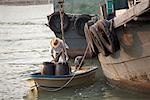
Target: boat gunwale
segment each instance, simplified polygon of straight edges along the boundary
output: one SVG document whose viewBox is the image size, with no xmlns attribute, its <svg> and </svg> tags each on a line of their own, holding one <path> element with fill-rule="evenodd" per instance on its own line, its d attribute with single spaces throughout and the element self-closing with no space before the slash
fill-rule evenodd
<svg viewBox="0 0 150 100">
<path fill-rule="evenodd" d="M 52 75 L 32 75 L 35 74 L 40 74 L 40 72 L 35 72 L 37 73 L 34 73 L 28 76 L 30 77 L 26 80 L 34 80 L 38 79 L 39 81 L 39 79 L 44 80 L 42 79 L 49 80 L 66 80 L 71 78 L 74 74 L 68 75 L 58 75 L 60 76 Z M 90 69 L 85 72 L 77 73 L 75 76 L 75 78 L 78 78 L 86 76 L 89 74 L 91 74 L 93 71 L 93 74 L 96 70 L 97 69 L 99 68 L 97 67 L 93 67 L 95 68 Z"/>
</svg>

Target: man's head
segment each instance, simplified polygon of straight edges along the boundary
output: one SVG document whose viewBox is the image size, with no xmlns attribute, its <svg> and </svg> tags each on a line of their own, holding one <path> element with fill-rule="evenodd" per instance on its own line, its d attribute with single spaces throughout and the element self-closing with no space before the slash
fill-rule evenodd
<svg viewBox="0 0 150 100">
<path fill-rule="evenodd" d="M 57 48 L 60 44 L 60 39 L 58 38 L 52 38 L 51 42 L 50 43 L 53 48 Z"/>
</svg>

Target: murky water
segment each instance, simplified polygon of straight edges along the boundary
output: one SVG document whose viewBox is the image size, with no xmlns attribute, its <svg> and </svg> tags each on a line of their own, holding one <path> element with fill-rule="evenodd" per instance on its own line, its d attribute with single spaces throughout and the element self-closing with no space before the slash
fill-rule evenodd
<svg viewBox="0 0 150 100">
<path fill-rule="evenodd" d="M 47 92 L 43 90 L 39 91 L 40 92 L 34 91 L 28 91 L 29 89 L 28 85 L 27 85 L 25 80 L 24 80 L 29 73 L 40 69 L 40 64 L 44 61 L 50 60 L 48 50 L 49 40 L 52 35 L 53 37 L 53 32 L 50 32 L 49 28 L 44 25 L 47 21 L 46 16 L 52 12 L 52 5 L 39 5 L 37 6 L 0 6 L 0 100 L 84 100 L 139 100 L 148 100 L 149 96 L 147 95 L 126 91 L 114 88 L 108 85 L 100 69 L 98 70 L 97 75 L 96 82 L 92 85 L 84 86 L 86 85 L 75 87 L 69 88 L 56 92 Z M 85 62 L 86 64 L 101 67 L 97 59 L 90 59 Z"/>
</svg>

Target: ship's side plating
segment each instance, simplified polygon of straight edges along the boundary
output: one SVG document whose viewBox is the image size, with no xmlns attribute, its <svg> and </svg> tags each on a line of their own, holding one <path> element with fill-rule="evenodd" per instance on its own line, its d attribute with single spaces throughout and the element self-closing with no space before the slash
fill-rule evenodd
<svg viewBox="0 0 150 100">
<path fill-rule="evenodd" d="M 126 27 L 119 27 L 116 31 L 119 38 L 120 43 L 121 47 L 121 50 L 111 55 L 112 56 L 105 57 L 101 54 L 99 54 L 99 59 L 101 63 L 103 71 L 106 77 L 112 82 L 121 86 L 125 86 L 129 88 L 139 89 L 141 91 L 148 91 L 150 92 L 150 50 L 150 22 L 130 22 L 132 23 L 128 23 Z"/>
<path fill-rule="evenodd" d="M 115 31 L 118 37 L 120 44 L 121 49 L 115 53 L 111 55 L 106 57 L 99 53 L 98 57 L 99 57 L 104 74 L 111 83 L 116 85 L 117 86 L 125 88 L 130 89 L 136 90 L 142 92 L 150 92 L 150 46 L 150 21 L 149 16 L 150 18 L 150 12 L 149 7 L 146 12 L 144 14 L 136 16 L 135 18 L 132 17 L 130 21 L 127 21 L 127 23 L 115 29 Z M 150 2 L 149 0 L 146 1 Z M 147 4 L 148 6 L 150 5 L 148 4 Z"/>
</svg>

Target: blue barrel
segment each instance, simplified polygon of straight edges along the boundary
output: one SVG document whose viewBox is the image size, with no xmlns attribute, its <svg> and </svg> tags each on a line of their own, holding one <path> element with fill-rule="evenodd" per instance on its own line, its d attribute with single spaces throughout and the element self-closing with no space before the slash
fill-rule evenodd
<svg viewBox="0 0 150 100">
<path fill-rule="evenodd" d="M 54 75 L 55 73 L 55 64 L 51 62 L 43 62 L 43 66 L 41 71 L 41 75 Z"/>
<path fill-rule="evenodd" d="M 55 75 L 69 75 L 71 71 L 70 67 L 69 67 L 68 63 L 57 63 L 55 69 Z"/>
</svg>

